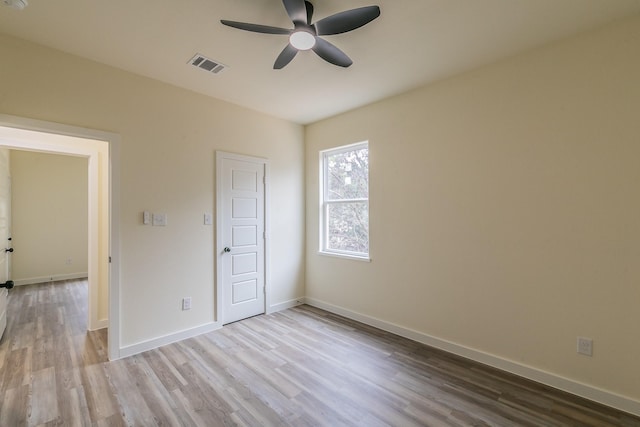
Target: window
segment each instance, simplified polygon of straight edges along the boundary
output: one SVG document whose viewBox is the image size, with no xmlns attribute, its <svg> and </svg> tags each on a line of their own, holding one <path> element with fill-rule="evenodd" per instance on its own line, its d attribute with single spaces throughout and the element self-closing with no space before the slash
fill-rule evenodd
<svg viewBox="0 0 640 427">
<path fill-rule="evenodd" d="M 321 187 L 320 191 L 321 199 L 320 249 L 321 253 L 325 253 L 365 259 L 369 258 L 369 209 L 368 192 L 369 166 L 368 143 L 364 142 L 321 152 Z"/>
</svg>

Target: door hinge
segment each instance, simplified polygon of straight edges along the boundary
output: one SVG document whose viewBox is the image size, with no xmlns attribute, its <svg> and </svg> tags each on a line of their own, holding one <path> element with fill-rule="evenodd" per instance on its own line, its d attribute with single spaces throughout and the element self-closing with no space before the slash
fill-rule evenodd
<svg viewBox="0 0 640 427">
<path fill-rule="evenodd" d="M 107 262 L 111 263 L 112 262 L 112 258 L 113 257 L 109 256 L 109 261 Z"/>
<path fill-rule="evenodd" d="M 263 234 L 263 239 L 266 239 L 267 237 L 266 231 L 264 231 Z"/>
</svg>

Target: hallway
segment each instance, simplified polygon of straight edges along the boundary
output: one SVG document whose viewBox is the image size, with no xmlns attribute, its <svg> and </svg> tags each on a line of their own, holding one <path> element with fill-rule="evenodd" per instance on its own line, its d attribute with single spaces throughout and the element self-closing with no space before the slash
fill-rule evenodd
<svg viewBox="0 0 640 427">
<path fill-rule="evenodd" d="M 87 333 L 87 280 L 71 280 L 65 281 L 15 287 L 9 292 L 7 328 L 0 344 L 0 425 L 7 426 L 27 425 L 37 425 L 51 421 L 59 416 L 63 419 L 86 419 L 92 399 L 98 400 L 93 388 L 103 375 L 98 376 L 99 363 L 107 361 L 107 329 Z M 93 385 L 86 390 L 86 384 Z"/>
</svg>

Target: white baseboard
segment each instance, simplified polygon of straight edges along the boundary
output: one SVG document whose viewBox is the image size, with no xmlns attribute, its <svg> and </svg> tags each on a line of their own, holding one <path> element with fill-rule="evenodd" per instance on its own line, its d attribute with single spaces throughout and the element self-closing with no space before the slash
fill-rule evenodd
<svg viewBox="0 0 640 427">
<path fill-rule="evenodd" d="M 170 334 L 161 337 L 122 347 L 119 350 L 119 358 L 127 357 L 157 348 L 166 345 L 190 338 L 206 333 L 214 331 L 221 328 L 220 324 L 216 322 L 212 322 L 207 324 Z"/>
<path fill-rule="evenodd" d="M 427 345 L 505 371 L 602 404 L 609 406 L 640 417 L 640 402 L 624 396 L 532 367 L 435 337 L 382 320 L 359 313 L 312 298 L 307 297 L 303 300 L 307 304 L 377 328 Z"/>
<path fill-rule="evenodd" d="M 67 280 L 80 279 L 84 279 L 88 277 L 88 272 L 78 272 L 80 273 L 75 273 L 54 275 L 14 280 L 14 285 L 18 286 L 43 283 L 56 281 Z"/>
<path fill-rule="evenodd" d="M 222 325 L 216 322 L 210 323 L 157 338 L 126 346 L 119 348 L 119 358 L 122 358 L 134 355 L 176 342 L 220 329 Z M 268 308 L 267 313 L 272 313 L 290 308 L 305 303 L 303 298 L 295 299 L 272 305 Z M 105 322 L 104 327 L 108 327 L 108 319 L 100 322 Z"/>
<path fill-rule="evenodd" d="M 269 314 L 288 309 L 294 307 L 298 305 L 304 304 L 304 297 L 300 297 L 295 299 L 276 304 L 271 305 L 267 310 L 267 314 Z"/>
<path fill-rule="evenodd" d="M 93 329 L 90 328 L 91 331 L 94 331 L 102 329 L 108 328 L 109 324 L 108 319 L 100 319 L 102 320 L 98 320 L 97 323 Z"/>
</svg>

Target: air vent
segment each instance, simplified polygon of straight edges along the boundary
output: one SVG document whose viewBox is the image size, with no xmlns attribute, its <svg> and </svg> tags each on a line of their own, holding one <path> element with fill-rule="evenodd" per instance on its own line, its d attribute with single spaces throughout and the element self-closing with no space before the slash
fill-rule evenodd
<svg viewBox="0 0 640 427">
<path fill-rule="evenodd" d="M 215 74 L 218 74 L 229 67 L 217 61 L 207 58 L 200 54 L 196 54 L 189 62 L 190 64 L 208 72 Z"/>
</svg>

